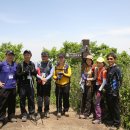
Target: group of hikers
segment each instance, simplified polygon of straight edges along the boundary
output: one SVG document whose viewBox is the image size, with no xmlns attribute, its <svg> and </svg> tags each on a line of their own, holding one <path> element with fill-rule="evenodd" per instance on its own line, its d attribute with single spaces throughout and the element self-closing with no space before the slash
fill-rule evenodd
<svg viewBox="0 0 130 130">
<path fill-rule="evenodd" d="M 50 117 L 49 108 L 50 104 L 51 84 L 52 77 L 55 81 L 55 86 L 56 105 L 57 117 L 59 118 L 64 114 L 67 118 L 69 115 L 69 109 L 70 105 L 69 103 L 70 85 L 71 69 L 70 64 L 66 63 L 65 54 L 62 53 L 58 55 L 58 59 L 57 63 L 54 67 L 52 63 L 49 59 L 49 55 L 46 51 L 41 53 L 41 61 L 36 66 L 31 60 L 32 54 L 30 50 L 25 50 L 23 53 L 23 61 L 17 64 L 14 61 L 15 55 L 12 50 L 7 50 L 5 56 L 5 61 L 0 62 L 0 127 L 2 127 L 7 119 L 12 122 L 17 122 L 15 114 L 16 99 L 17 89 L 19 95 L 20 101 L 21 119 L 24 123 L 29 118 L 33 120 L 38 120 L 42 117 L 43 113 L 43 105 L 44 107 L 44 116 L 48 118 Z M 119 90 L 121 83 L 122 75 L 121 77 L 121 72 L 119 68 L 116 64 L 116 55 L 112 52 L 107 55 L 108 67 L 106 65 L 104 58 L 100 57 L 96 60 L 96 66 L 94 63 L 92 55 L 86 55 L 85 62 L 82 67 L 81 78 L 80 85 L 82 89 L 82 98 L 80 107 L 81 109 L 80 114 L 80 118 L 85 119 L 93 115 L 93 119 L 92 123 L 99 124 L 102 120 L 102 116 L 104 112 L 103 106 L 104 102 L 102 98 L 105 90 L 105 101 L 107 105 L 107 111 L 111 124 L 116 127 L 120 127 L 120 117 L 119 94 Z M 37 100 L 37 112 L 35 112 L 35 102 L 34 98 L 35 98 L 34 86 L 35 78 L 36 76 Z M 28 102 L 28 112 L 26 109 L 26 98 Z"/>
</svg>

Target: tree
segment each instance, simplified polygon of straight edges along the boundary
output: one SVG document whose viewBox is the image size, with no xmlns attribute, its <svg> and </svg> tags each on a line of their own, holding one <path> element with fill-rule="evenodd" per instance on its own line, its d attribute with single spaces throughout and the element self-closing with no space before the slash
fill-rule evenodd
<svg viewBox="0 0 130 130">
<path fill-rule="evenodd" d="M 13 44 L 9 42 L 10 43 L 2 43 L 0 46 L 0 61 L 3 61 L 5 57 L 5 54 L 7 50 L 13 50 L 15 54 L 15 61 L 18 62 L 19 62 L 23 59 L 21 51 L 23 47 L 23 45 L 21 44 Z"/>
</svg>

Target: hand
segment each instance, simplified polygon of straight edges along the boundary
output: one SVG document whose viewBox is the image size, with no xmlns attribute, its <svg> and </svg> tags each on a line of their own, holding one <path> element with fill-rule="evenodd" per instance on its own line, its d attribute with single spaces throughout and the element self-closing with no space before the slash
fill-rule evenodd
<svg viewBox="0 0 130 130">
<path fill-rule="evenodd" d="M 99 90 L 96 95 L 97 97 L 101 97 L 101 92 Z"/>
<path fill-rule="evenodd" d="M 84 80 L 88 79 L 87 78 L 85 74 L 82 74 L 82 79 Z"/>
<path fill-rule="evenodd" d="M 47 79 L 46 78 L 42 78 L 42 84 L 44 85 L 47 81 Z"/>
<path fill-rule="evenodd" d="M 5 84 L 5 83 L 0 82 L 0 88 L 3 88 Z"/>
<path fill-rule="evenodd" d="M 60 80 L 62 77 L 62 75 L 58 75 L 57 78 L 57 80 Z"/>
</svg>

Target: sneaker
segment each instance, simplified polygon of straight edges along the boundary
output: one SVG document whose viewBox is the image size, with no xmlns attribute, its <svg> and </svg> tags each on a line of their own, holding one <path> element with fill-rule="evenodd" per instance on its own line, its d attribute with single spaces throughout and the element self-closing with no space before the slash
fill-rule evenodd
<svg viewBox="0 0 130 130">
<path fill-rule="evenodd" d="M 10 119 L 10 122 L 17 122 L 17 119 L 13 117 L 13 118 Z"/>
<path fill-rule="evenodd" d="M 39 120 L 41 117 L 41 113 L 38 112 L 36 116 L 36 120 Z"/>
<path fill-rule="evenodd" d="M 46 118 L 50 118 L 50 113 L 49 112 L 45 112 L 45 116 Z"/>
<path fill-rule="evenodd" d="M 3 121 L 0 121 L 0 127 L 1 129 L 4 124 Z"/>
<path fill-rule="evenodd" d="M 36 118 L 35 114 L 30 114 L 30 118 L 31 120 L 35 120 Z"/>
<path fill-rule="evenodd" d="M 66 118 L 67 117 L 69 117 L 69 112 L 67 110 L 65 113 Z"/>
<path fill-rule="evenodd" d="M 22 117 L 22 122 L 26 122 L 27 120 L 27 116 L 25 115 L 23 116 Z"/>
<path fill-rule="evenodd" d="M 86 119 L 86 116 L 82 114 L 78 117 L 81 119 Z"/>
<path fill-rule="evenodd" d="M 61 117 L 61 113 L 58 112 L 57 115 L 57 117 L 61 118 L 59 117 Z"/>
<path fill-rule="evenodd" d="M 100 124 L 101 122 L 101 120 L 97 119 L 91 122 L 94 124 Z"/>
<path fill-rule="evenodd" d="M 93 114 L 91 114 L 87 117 L 90 119 L 93 119 Z"/>
</svg>

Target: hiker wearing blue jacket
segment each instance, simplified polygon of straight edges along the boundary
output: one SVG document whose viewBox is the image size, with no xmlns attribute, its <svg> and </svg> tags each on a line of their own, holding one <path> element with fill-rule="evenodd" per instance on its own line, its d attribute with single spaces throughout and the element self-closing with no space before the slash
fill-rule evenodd
<svg viewBox="0 0 130 130">
<path fill-rule="evenodd" d="M 15 113 L 16 97 L 16 69 L 17 65 L 14 61 L 14 59 L 15 55 L 13 51 L 9 50 L 6 53 L 6 60 L 2 62 L 0 62 L 0 126 L 1 128 L 4 124 L 6 115 L 6 108 L 8 108 L 8 120 L 12 122 L 16 122 L 17 121 L 15 117 Z"/>
</svg>

